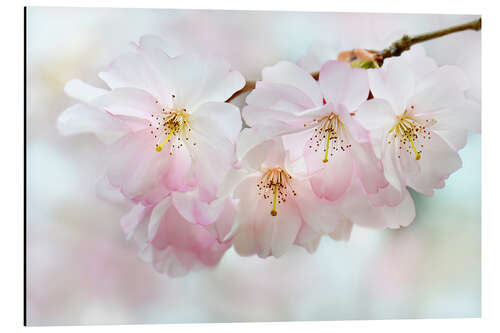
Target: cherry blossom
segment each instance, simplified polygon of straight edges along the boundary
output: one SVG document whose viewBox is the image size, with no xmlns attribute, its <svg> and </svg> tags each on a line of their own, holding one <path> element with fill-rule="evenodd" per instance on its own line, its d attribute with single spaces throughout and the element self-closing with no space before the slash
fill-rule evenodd
<svg viewBox="0 0 500 333">
<path fill-rule="evenodd" d="M 354 177 L 360 178 L 366 193 L 375 194 L 387 187 L 388 183 L 384 178 L 381 167 L 373 152 L 368 134 L 358 123 L 354 116 L 357 107 L 367 99 L 369 92 L 367 71 L 359 68 L 351 68 L 349 63 L 341 61 L 328 61 L 321 69 L 318 82 L 314 80 L 311 75 L 296 65 L 289 62 L 281 62 L 263 70 L 263 80 L 257 83 L 256 88 L 247 98 L 248 106 L 243 109 L 243 117 L 246 123 L 259 133 L 261 140 L 271 137 L 283 136 L 285 147 L 290 150 L 292 161 L 304 155 L 313 190 L 320 197 L 333 201 L 339 199 L 349 187 Z"/>
<path fill-rule="evenodd" d="M 332 60 L 332 48 L 301 58 L 298 65 L 284 60 L 263 70 L 241 113 L 237 106 L 228 102 L 235 92 L 252 86 L 224 60 L 211 56 L 183 53 L 180 47 L 155 36 L 143 36 L 138 44 L 132 43 L 130 52 L 120 56 L 98 75 L 108 88 L 95 87 L 78 80 L 70 80 L 64 90 L 79 102 L 63 111 L 56 124 L 63 135 L 93 133 L 106 144 L 106 170 L 96 186 L 100 198 L 127 206 L 129 210 L 119 221 L 127 239 L 133 239 L 139 248 L 139 257 L 152 264 L 157 271 L 172 276 L 182 276 L 193 270 L 215 267 L 231 245 L 242 256 L 281 257 L 294 245 L 314 253 L 324 235 L 336 241 L 349 241 L 353 229 L 359 227 L 380 229 L 405 227 L 413 222 L 416 212 L 408 187 L 426 195 L 444 186 L 446 179 L 463 165 L 457 152 L 464 147 L 469 131 L 478 131 L 480 119 L 476 102 L 468 98 L 470 88 L 465 75 L 455 66 L 440 66 L 418 46 L 398 57 L 382 59 L 381 54 L 361 48 L 334 54 L 340 60 Z M 319 77 L 312 75 L 308 68 L 319 68 Z"/>
<path fill-rule="evenodd" d="M 231 186 L 227 186 L 226 193 L 230 193 L 237 203 L 236 223 L 237 228 L 234 234 L 234 247 L 238 253 L 245 256 L 255 254 L 264 258 L 270 256 L 281 257 L 295 241 L 300 229 L 306 222 L 304 215 L 313 219 L 320 216 L 314 216 L 313 212 L 305 212 L 310 207 L 301 207 L 301 200 L 305 197 L 315 197 L 309 185 L 308 181 L 294 175 L 281 139 L 276 138 L 267 140 L 257 145 L 253 145 L 244 156 L 239 170 L 234 171 L 238 175 L 231 177 Z M 239 148 L 252 142 L 248 137 L 257 137 L 258 133 L 250 129 L 244 129 L 238 144 Z M 337 212 L 332 209 L 327 212 L 330 232 L 335 232 Z M 317 197 L 317 204 L 327 211 L 331 206 L 323 205 L 326 201 Z"/>
<path fill-rule="evenodd" d="M 158 39 L 149 36 L 142 38 L 140 45 L 135 45 L 133 51 L 121 56 L 99 75 L 112 90 L 92 87 L 78 80 L 68 82 L 65 91 L 81 102 L 65 110 L 58 120 L 58 128 L 64 135 L 92 132 L 110 144 L 108 151 L 108 165 L 106 176 L 111 184 L 120 188 L 127 197 L 139 201 L 144 201 L 151 192 L 186 191 L 198 185 L 201 199 L 207 202 L 216 199 L 215 194 L 234 158 L 235 142 L 241 128 L 241 119 L 238 107 L 224 102 L 246 83 L 240 72 L 231 71 L 228 63 L 215 57 L 204 57 L 194 54 L 182 54 L 171 58 L 165 51 L 165 45 Z"/>
<path fill-rule="evenodd" d="M 464 92 L 468 87 L 467 79 L 459 68 L 452 66 L 439 67 L 419 49 L 417 53 L 410 53 L 401 57 L 386 59 L 382 68 L 368 70 L 371 91 L 375 97 L 360 106 L 356 116 L 357 120 L 369 131 L 376 155 L 383 163 L 385 177 L 395 189 L 401 190 L 407 185 L 426 195 L 432 195 L 434 189 L 443 187 L 445 179 L 463 165 L 457 151 L 465 146 L 468 130 L 477 123 L 477 112 L 472 112 L 465 98 Z"/>
<path fill-rule="evenodd" d="M 129 211 L 121 220 L 122 227 L 128 239 L 134 239 L 139 248 L 139 257 L 146 262 L 150 262 L 157 271 L 173 277 L 186 275 L 189 271 L 213 267 L 217 265 L 224 254 L 232 244 L 231 238 L 227 237 L 232 227 L 235 213 L 233 202 L 228 197 L 215 200 L 209 204 L 200 200 L 198 191 L 194 190 L 187 192 L 173 192 L 154 204 L 149 205 L 137 204 L 132 205 Z"/>
<path fill-rule="evenodd" d="M 336 240 L 348 240 L 353 224 L 374 228 L 396 228 L 402 225 L 408 225 L 414 220 L 415 212 L 412 199 L 406 192 L 402 203 L 394 207 L 376 206 L 366 199 L 363 188 L 359 180 L 354 181 L 343 198 L 333 202 L 317 196 L 312 189 L 303 163 L 290 161 L 290 152 L 286 150 L 281 138 L 273 138 L 250 148 L 241 162 L 240 169 L 236 170 L 228 178 L 232 184 L 223 186 L 225 193 L 230 193 L 237 203 L 236 224 L 233 241 L 236 251 L 242 255 L 256 254 L 261 257 L 273 256 L 280 257 L 294 244 L 302 246 L 312 253 L 316 248 L 322 235 L 327 235 Z M 252 129 L 245 129 L 237 146 L 243 150 L 242 146 L 253 143 L 249 138 L 258 136 L 258 132 Z"/>
<path fill-rule="evenodd" d="M 310 210 L 318 217 L 312 221 L 321 222 L 321 224 L 303 225 L 298 235 L 295 243 L 304 247 L 310 252 L 314 252 L 318 246 L 322 236 L 327 235 L 334 240 L 339 241 L 346 241 L 350 239 L 351 233 L 354 226 L 376 229 L 386 229 L 384 228 L 396 229 L 402 227 L 406 227 L 414 221 L 416 214 L 415 207 L 412 198 L 406 188 L 401 194 L 401 200 L 397 205 L 393 206 L 376 205 L 367 199 L 359 180 L 355 180 L 346 193 L 341 199 L 334 202 L 328 202 L 328 212 L 320 207 L 326 204 L 317 202 L 318 199 L 313 196 L 303 199 L 300 206 L 306 206 L 315 207 Z M 329 231 L 329 217 L 332 211 L 336 211 L 336 221 L 334 233 Z"/>
</svg>

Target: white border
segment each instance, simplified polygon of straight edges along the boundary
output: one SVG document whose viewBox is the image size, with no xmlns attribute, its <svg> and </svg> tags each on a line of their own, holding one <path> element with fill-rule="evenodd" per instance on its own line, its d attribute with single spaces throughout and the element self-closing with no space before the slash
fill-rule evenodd
<svg viewBox="0 0 500 333">
<path fill-rule="evenodd" d="M 23 199 L 23 112 L 23 5 L 38 6 L 175 8 L 200 8 L 225 9 L 360 12 L 393 12 L 467 14 L 483 14 L 482 46 L 483 90 L 483 191 L 482 200 L 484 209 L 482 214 L 483 226 L 483 286 L 482 319 L 404 320 L 382 321 L 293 322 L 289 323 L 210 324 L 196 325 L 151 325 L 71 327 L 71 331 L 92 330 L 104 330 L 108 332 L 157 331 L 173 330 L 183 332 L 202 330 L 209 332 L 277 330 L 303 331 L 308 330 L 330 332 L 334 330 L 349 332 L 367 331 L 412 332 L 451 330 L 458 332 L 485 331 L 500 327 L 498 315 L 499 281 L 499 255 L 500 219 L 495 209 L 498 205 L 496 189 L 500 189 L 495 171 L 500 170 L 499 159 L 499 141 L 497 137 L 500 109 L 495 97 L 499 95 L 498 80 L 499 57 L 498 32 L 500 18 L 493 2 L 473 0 L 466 3 L 457 1 L 420 0 L 411 2 L 397 0 L 385 1 L 380 0 L 332 1 L 282 1 L 276 2 L 252 0 L 247 2 L 223 1 L 213 0 L 209 2 L 184 0 L 167 2 L 147 0 L 51 1 L 38 1 L 12 2 L 7 6 L 2 6 L 1 15 L 2 46 L 1 57 L 2 70 L 0 91 L 1 101 L 1 125 L 0 136 L 2 151 L 1 176 L 2 238 L 2 266 L 0 300 L 1 327 L 10 329 L 1 331 L 13 332 L 22 329 L 23 301 L 22 297 L 23 277 L 22 227 Z M 67 331 L 68 327 L 32 328 L 48 332 L 57 331 Z"/>
</svg>

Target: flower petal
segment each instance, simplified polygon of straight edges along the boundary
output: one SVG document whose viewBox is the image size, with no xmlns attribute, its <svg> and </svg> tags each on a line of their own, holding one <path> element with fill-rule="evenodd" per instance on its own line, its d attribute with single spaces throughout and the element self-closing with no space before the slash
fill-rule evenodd
<svg viewBox="0 0 500 333">
<path fill-rule="evenodd" d="M 432 130 L 443 131 L 451 131 L 459 129 L 464 129 L 472 133 L 479 133 L 481 129 L 481 112 L 479 104 L 469 99 L 462 99 L 460 105 L 458 105 L 435 112 L 426 116 L 434 118 L 437 122 L 432 126 Z"/>
<path fill-rule="evenodd" d="M 412 197 L 406 188 L 403 192 L 403 198 L 402 202 L 398 205 L 394 207 L 388 207 L 386 206 L 382 207 L 385 217 L 386 221 L 388 221 L 387 226 L 390 228 L 398 228 L 401 226 L 405 227 L 409 225 L 414 221 L 416 214 L 415 206 Z"/>
<path fill-rule="evenodd" d="M 128 53 L 121 56 L 111 63 L 111 64 L 106 71 L 99 73 L 99 77 L 112 89 L 123 88 L 135 88 L 143 90 L 160 100 L 164 104 L 168 101 L 161 100 L 163 96 L 169 95 L 169 87 L 158 71 L 154 68 L 151 65 L 145 57 L 139 53 Z M 166 54 L 165 57 L 169 58 Z"/>
<path fill-rule="evenodd" d="M 182 217 L 173 205 L 165 211 L 162 216 L 154 238 L 151 244 L 154 248 L 154 253 L 153 264 L 158 271 L 177 276 L 177 272 L 184 274 L 189 271 L 198 267 L 210 267 L 216 265 L 220 260 L 222 256 L 231 244 L 229 243 L 220 243 L 202 226 L 190 223 Z"/>
<path fill-rule="evenodd" d="M 392 108 L 388 102 L 384 100 L 375 98 L 367 101 L 362 104 L 356 112 L 354 117 L 363 127 L 370 131 L 382 128 L 389 130 L 396 122 L 396 115 Z"/>
<path fill-rule="evenodd" d="M 228 140 L 219 140 L 216 145 L 212 144 L 215 137 L 206 137 L 193 130 L 190 136 L 190 142 L 186 144 L 190 152 L 194 175 L 199 187 L 201 201 L 210 202 L 215 199 L 219 187 L 222 183 L 226 174 L 231 166 L 234 158 L 234 145 Z"/>
<path fill-rule="evenodd" d="M 170 195 L 164 199 L 155 206 L 152 211 L 150 217 L 148 225 L 148 240 L 151 241 L 156 237 L 158 229 L 166 211 L 171 207 L 172 200 Z"/>
<path fill-rule="evenodd" d="M 413 95 L 416 82 L 415 74 L 406 62 L 398 59 L 389 58 L 384 61 L 384 66 L 380 68 L 368 70 L 370 89 L 374 97 L 375 98 L 387 100 L 391 105 L 394 111 L 399 114 L 403 112 L 406 106 L 408 98 Z"/>
<path fill-rule="evenodd" d="M 465 75 L 458 67 L 452 66 L 443 66 L 427 75 L 421 80 L 416 88 L 415 95 L 408 100 L 408 103 L 414 105 L 416 115 L 436 111 L 453 106 L 462 104 L 465 99 L 464 95 L 464 91 L 469 87 L 467 79 Z"/>
<path fill-rule="evenodd" d="M 257 189 L 257 185 L 259 182 L 259 177 L 258 173 L 254 173 L 248 175 L 242 179 L 241 183 L 237 185 L 234 191 L 234 199 L 238 200 L 237 213 L 238 211 L 238 219 L 242 221 L 243 224 L 252 216 L 257 208 L 259 197 Z"/>
<path fill-rule="evenodd" d="M 419 161 L 418 160 L 421 172 L 419 174 L 411 175 L 408 179 L 408 185 L 423 194 L 431 196 L 433 193 L 433 189 L 444 187 L 444 180 L 448 178 L 455 171 L 462 167 L 462 162 L 460 157 L 457 152 L 446 143 L 438 134 L 434 132 L 429 140 L 424 147 L 421 159 Z"/>
<path fill-rule="evenodd" d="M 308 153 L 305 158 L 306 164 L 310 173 L 315 171 L 322 167 L 321 171 L 315 173 L 310 179 L 312 187 L 316 195 L 321 198 L 325 198 L 331 201 L 335 201 L 343 195 L 348 188 L 352 179 L 354 167 L 351 153 L 347 151 L 338 151 L 331 157 L 329 159 L 327 163 L 322 162 L 324 154 L 318 153 Z"/>
<path fill-rule="evenodd" d="M 321 67 L 327 60 L 336 59 L 339 53 L 340 46 L 338 41 L 333 42 L 329 41 L 328 43 L 322 42 L 318 42 L 314 43 L 310 46 L 306 55 L 302 57 L 297 61 L 297 65 L 299 66 L 309 73 L 319 71 Z"/>
<path fill-rule="evenodd" d="M 114 115 L 119 115 L 151 120 L 153 114 L 155 115 L 161 112 L 161 107 L 156 102 L 156 98 L 144 91 L 134 88 L 117 88 L 106 94 L 99 96 L 90 103 L 93 105 L 102 108 Z M 148 126 L 145 123 L 144 127 Z"/>
<path fill-rule="evenodd" d="M 413 45 L 411 50 L 403 52 L 399 58 L 406 61 L 410 66 L 416 75 L 417 80 L 419 80 L 438 68 L 436 61 L 430 57 L 427 56 L 423 47 L 419 45 Z"/>
<path fill-rule="evenodd" d="M 355 114 L 355 118 L 359 124 L 369 131 L 372 145 L 376 156 L 380 159 L 385 142 L 384 139 L 389 131 L 396 122 L 396 115 L 389 103 L 384 100 L 378 99 L 372 99 L 363 103 Z"/>
<path fill-rule="evenodd" d="M 280 257 L 285 253 L 294 242 L 301 225 L 301 221 L 300 214 L 295 205 L 288 201 L 280 205 L 277 209 L 278 213 L 275 217 L 270 214 L 271 206 L 267 199 L 260 199 L 256 210 L 251 217 L 251 223 L 254 228 L 255 237 L 257 248 L 257 255 L 262 258 L 270 256 Z"/>
<path fill-rule="evenodd" d="M 286 124 L 280 124 L 275 127 L 265 127 L 267 128 L 260 127 L 246 128 L 241 132 L 237 142 L 236 151 L 238 160 L 241 160 L 244 165 L 252 169 L 256 170 L 260 168 L 260 164 L 269 156 L 269 151 L 273 145 L 273 143 L 281 140 L 278 138 L 274 138 L 280 135 L 282 129 L 286 127 Z M 246 155 L 251 153 L 251 157 Z"/>
<path fill-rule="evenodd" d="M 300 213 L 293 204 L 287 202 L 280 205 L 278 215 L 274 216 L 269 215 L 267 220 L 272 219 L 274 226 L 272 238 L 272 244 L 271 248 L 273 257 L 281 257 L 291 246 L 296 238 L 301 225 Z"/>
<path fill-rule="evenodd" d="M 139 42 L 138 48 L 144 50 L 150 50 L 159 49 L 166 53 L 170 57 L 174 57 L 179 55 L 183 53 L 183 49 L 180 43 L 173 41 L 170 37 L 167 42 L 167 40 L 159 36 L 153 35 L 142 35 Z"/>
<path fill-rule="evenodd" d="M 300 229 L 294 244 L 304 247 L 309 253 L 315 252 L 320 242 L 322 234 L 315 231 L 306 224 L 303 224 Z"/>
<path fill-rule="evenodd" d="M 124 216 L 120 220 L 120 224 L 128 240 L 131 239 L 137 227 L 143 220 L 145 218 L 148 211 L 147 207 L 141 204 L 138 204 L 133 206 L 131 210 Z"/>
<path fill-rule="evenodd" d="M 338 241 L 347 241 L 350 239 L 352 231 L 353 225 L 353 223 L 349 220 L 345 218 L 343 219 L 342 219 L 333 232 L 329 234 L 332 239 Z"/>
<path fill-rule="evenodd" d="M 366 70 L 358 68 L 351 68 L 348 62 L 331 60 L 325 63 L 320 70 L 319 84 L 324 95 L 327 101 L 336 105 L 341 104 L 345 106 L 349 111 L 353 111 L 363 102 L 367 99 L 369 93 L 368 80 L 368 76 Z"/>
<path fill-rule="evenodd" d="M 103 89 L 92 86 L 81 81 L 82 80 L 74 79 L 67 82 L 64 88 L 65 93 L 70 96 L 80 101 L 85 102 L 89 102 L 92 100 L 109 92 L 108 90 Z"/>
<path fill-rule="evenodd" d="M 387 186 L 381 189 L 376 193 L 367 193 L 366 196 L 373 206 L 389 206 L 393 207 L 401 203 L 404 198 L 403 197 L 404 190 L 399 189 L 389 184 Z"/>
<path fill-rule="evenodd" d="M 110 143 L 114 142 L 127 133 L 129 130 L 128 126 L 120 119 L 114 117 L 109 113 L 97 108 L 84 104 L 76 104 L 64 110 L 65 111 L 57 118 L 57 128 L 62 135 L 74 135 L 84 133 L 93 133 L 101 140 L 106 143 Z"/>
<path fill-rule="evenodd" d="M 112 186 L 106 176 L 101 176 L 96 183 L 96 193 L 99 198 L 113 203 L 122 204 L 127 204 L 128 200 L 121 192 L 119 188 Z"/>
<path fill-rule="evenodd" d="M 263 81 L 273 83 L 290 85 L 304 92 L 313 102 L 317 106 L 323 105 L 323 96 L 318 84 L 311 75 L 295 64 L 287 61 L 281 61 L 270 67 L 263 68 L 262 75 Z"/>
<path fill-rule="evenodd" d="M 379 189 L 384 188 L 388 185 L 388 183 L 384 176 L 380 163 L 376 158 L 373 149 L 369 143 L 362 143 L 362 144 L 353 141 L 351 145 L 351 151 L 354 161 L 355 174 L 358 176 L 363 185 L 363 187 L 367 193 L 375 193 L 379 191 Z"/>
<path fill-rule="evenodd" d="M 193 224 L 208 225 L 213 223 L 218 218 L 225 206 L 225 198 L 215 200 L 209 204 L 199 200 L 198 192 L 196 191 L 184 192 L 186 193 L 176 192 L 172 193 L 172 203 L 185 220 Z"/>
<path fill-rule="evenodd" d="M 230 242 L 230 233 L 234 227 L 236 211 L 234 203 L 230 198 L 226 197 L 223 202 L 223 208 L 221 212 L 215 221 L 215 222 L 205 227 L 219 242 Z"/>
<path fill-rule="evenodd" d="M 224 102 L 245 85 L 245 80 L 239 72 L 231 71 L 228 63 L 223 60 L 216 57 L 208 57 L 204 58 L 195 54 L 183 54 L 174 58 L 166 59 L 162 62 L 157 62 L 157 67 L 162 77 L 168 82 L 168 86 L 175 89 L 176 103 L 188 109 L 196 109 L 198 105 L 210 101 Z"/>
<path fill-rule="evenodd" d="M 214 143 L 218 144 L 215 138 L 226 139 L 234 144 L 242 128 L 242 123 L 240 113 L 238 108 L 232 104 L 220 102 L 208 102 L 200 105 L 191 115 L 192 125 L 193 129 L 203 134 L 206 138 L 214 139 Z"/>
<path fill-rule="evenodd" d="M 276 216 L 271 216 L 270 211 L 272 206 L 267 199 L 263 199 L 257 192 L 257 185 L 259 180 L 258 175 L 250 175 L 235 189 L 235 199 L 239 200 L 237 218 L 240 224 L 233 241 L 235 246 L 236 251 L 242 255 L 251 255 L 255 253 L 264 258 L 272 255 L 276 257 L 283 255 L 295 240 L 301 224 L 300 214 L 296 206 L 289 200 L 278 205 Z"/>
<path fill-rule="evenodd" d="M 123 194 L 132 199 L 147 195 L 148 191 L 154 190 L 156 186 L 160 185 L 160 181 L 162 177 L 167 171 L 171 160 L 170 155 L 156 151 L 154 137 L 146 130 L 130 133 L 111 146 L 109 150 L 109 162 L 107 172 L 107 176 L 111 184 L 121 188 Z"/>
<path fill-rule="evenodd" d="M 385 206 L 375 206 L 365 199 L 360 182 L 355 182 L 343 199 L 339 204 L 339 208 L 343 213 L 345 217 L 349 219 L 352 223 L 365 227 L 374 228 L 396 228 L 409 225 L 414 219 L 415 215 L 415 210 L 412 199 L 407 190 L 403 189 L 403 199 L 401 203 L 393 207 Z"/>
<path fill-rule="evenodd" d="M 254 230 L 253 225 L 247 224 L 240 227 L 235 235 L 233 239 L 233 245 L 235 250 L 239 255 L 244 256 L 249 256 L 253 255 L 257 253 L 257 243 L 255 238 L 255 234 Z"/>
<path fill-rule="evenodd" d="M 175 148 L 173 155 L 169 156 L 170 162 L 169 161 L 168 171 L 162 176 L 161 182 L 165 187 L 173 191 L 181 191 L 183 192 L 196 185 L 194 180 L 192 178 L 192 169 L 191 171 L 192 162 L 191 157 L 189 151 L 184 144 L 183 146 Z"/>
<path fill-rule="evenodd" d="M 401 191 L 405 185 L 404 182 L 399 160 L 395 157 L 400 153 L 397 150 L 396 144 L 389 144 L 385 143 L 387 144 L 383 144 L 382 159 L 382 163 L 385 177 L 391 186 L 393 186 L 396 190 Z"/>
<path fill-rule="evenodd" d="M 280 84 L 263 81 L 259 81 L 256 83 L 256 87 L 246 98 L 246 102 L 247 104 L 257 108 L 269 109 L 273 112 L 283 112 L 284 114 L 279 113 L 275 118 L 285 117 L 289 114 L 299 111 L 316 107 L 316 106 L 309 96 L 303 91 L 294 86 L 287 84 Z M 249 114 L 247 122 L 252 127 L 254 122 L 251 119 L 252 114 Z"/>
<path fill-rule="evenodd" d="M 297 193 L 296 201 L 305 222 L 315 233 L 332 233 L 336 229 L 337 225 L 342 219 L 342 214 L 337 205 L 331 202 L 316 196 L 311 190 L 307 182 L 295 182 L 294 186 Z"/>
<path fill-rule="evenodd" d="M 433 128 L 433 131 L 446 141 L 456 152 L 464 148 L 466 144 L 468 134 L 466 129 L 450 129 L 435 127 L 437 128 Z"/>
</svg>

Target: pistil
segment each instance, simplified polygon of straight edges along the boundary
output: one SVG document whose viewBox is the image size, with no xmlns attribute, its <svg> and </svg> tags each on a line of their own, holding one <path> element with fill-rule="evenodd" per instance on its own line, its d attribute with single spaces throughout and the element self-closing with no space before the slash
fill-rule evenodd
<svg viewBox="0 0 500 333">
<path fill-rule="evenodd" d="M 277 200 L 277 196 L 278 188 L 277 190 L 278 185 L 276 183 L 274 186 L 274 196 L 272 209 L 270 213 L 273 216 L 277 216 L 276 205 Z"/>
<path fill-rule="evenodd" d="M 278 215 L 277 208 L 278 205 L 287 201 L 290 194 L 295 196 L 296 194 L 295 190 L 293 190 L 291 182 L 292 178 L 287 172 L 280 167 L 269 168 L 263 174 L 258 185 L 257 183 L 258 193 L 266 200 L 272 197 L 272 201 L 269 202 L 272 206 L 270 213 L 273 217 Z"/>
<path fill-rule="evenodd" d="M 322 161 L 325 163 L 329 162 L 328 157 L 333 155 L 335 151 L 345 151 L 352 147 L 347 138 L 348 136 L 347 130 L 337 114 L 333 112 L 318 119 L 313 119 L 313 124 L 315 124 L 314 133 L 310 140 L 309 148 L 317 152 L 324 143 L 324 157 Z M 304 124 L 304 128 L 309 125 Z"/>
<path fill-rule="evenodd" d="M 325 163 L 329 162 L 328 161 L 328 156 L 330 141 L 331 134 L 332 130 L 328 131 L 328 133 L 326 145 L 325 154 L 323 161 Z"/>
<path fill-rule="evenodd" d="M 408 131 L 405 132 L 405 133 L 411 144 L 411 145 L 416 157 L 416 160 L 419 160 L 421 157 L 421 155 L 419 151 L 418 152 L 413 141 L 411 133 Z"/>
<path fill-rule="evenodd" d="M 160 152 L 162 151 L 162 147 L 168 142 L 173 133 L 175 129 L 176 128 L 172 128 L 166 139 L 165 139 L 163 143 L 162 143 L 156 147 L 156 151 Z"/>
<path fill-rule="evenodd" d="M 168 142 L 173 141 L 175 136 L 179 142 L 178 145 L 171 145 L 170 154 L 173 155 L 173 149 L 182 147 L 183 143 L 191 142 L 194 147 L 196 142 L 189 141 L 189 133 L 191 132 L 190 123 L 190 116 L 186 109 L 177 107 L 174 102 L 171 105 L 162 107 L 158 114 L 151 114 L 152 120 L 150 121 L 151 133 L 155 139 L 166 137 L 161 144 L 157 143 L 155 149 L 157 152 L 161 152 L 166 144 Z M 154 103 L 160 105 L 159 100 Z M 173 100 L 175 97 L 173 94 L 172 96 Z"/>
<path fill-rule="evenodd" d="M 394 140 L 394 144 L 398 144 L 401 151 L 404 148 L 411 156 L 412 152 L 415 156 L 415 160 L 420 160 L 422 155 L 422 150 L 418 150 L 424 147 L 424 139 L 431 140 L 431 131 L 427 129 L 427 126 L 431 126 L 437 122 L 433 119 L 420 120 L 413 115 L 414 106 L 410 105 L 409 110 L 405 110 L 403 114 L 397 117 L 397 123 L 388 131 L 391 135 L 387 141 L 389 145 Z M 401 158 L 400 152 L 397 158 Z"/>
</svg>

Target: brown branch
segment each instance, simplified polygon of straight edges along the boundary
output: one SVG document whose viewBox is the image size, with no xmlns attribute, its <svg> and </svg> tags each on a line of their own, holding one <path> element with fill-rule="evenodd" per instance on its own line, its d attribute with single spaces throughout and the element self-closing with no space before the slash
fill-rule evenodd
<svg viewBox="0 0 500 333">
<path fill-rule="evenodd" d="M 474 30 L 476 31 L 481 30 L 481 17 L 479 19 L 463 24 L 440 30 L 423 34 L 417 35 L 412 37 L 405 35 L 399 40 L 393 43 L 387 48 L 381 51 L 377 52 L 376 58 L 380 65 L 382 65 L 384 59 L 390 57 L 399 56 L 405 51 L 409 50 L 413 45 L 430 40 L 445 36 L 449 34 L 466 30 Z"/>
<path fill-rule="evenodd" d="M 444 29 L 418 35 L 412 37 L 405 35 L 399 40 L 393 43 L 386 49 L 379 51 L 367 50 L 367 52 L 374 54 L 374 58 L 380 67 L 383 63 L 384 59 L 389 57 L 400 56 L 405 51 L 409 50 L 415 44 L 442 37 L 449 34 L 466 30 L 474 30 L 476 31 L 481 30 L 481 17 L 479 19 L 463 24 Z M 245 86 L 234 94 L 226 101 L 229 102 L 241 94 L 254 89 L 256 85 L 256 80 L 247 80 Z M 319 72 L 310 73 L 316 81 L 319 79 Z"/>
</svg>

